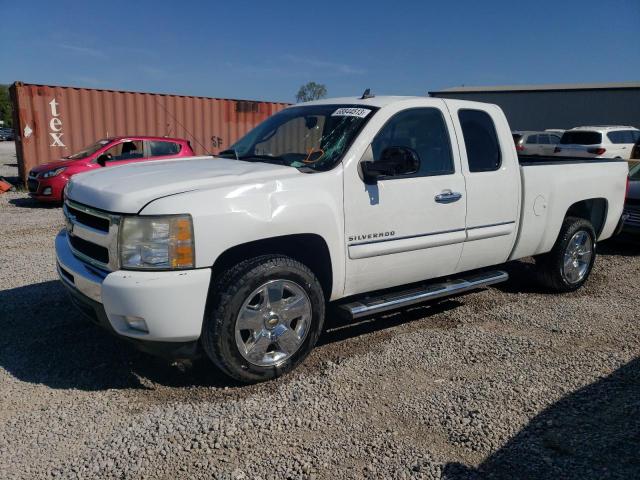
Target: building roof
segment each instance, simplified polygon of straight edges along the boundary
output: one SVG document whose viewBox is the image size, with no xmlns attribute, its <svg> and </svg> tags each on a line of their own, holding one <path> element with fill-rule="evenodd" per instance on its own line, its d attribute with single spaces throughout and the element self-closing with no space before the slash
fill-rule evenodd
<svg viewBox="0 0 640 480">
<path fill-rule="evenodd" d="M 537 91 L 554 91 L 577 90 L 591 90 L 614 89 L 640 89 L 640 82 L 614 82 L 612 83 L 595 83 L 573 84 L 553 84 L 531 85 L 517 85 L 495 86 L 467 86 L 453 87 L 442 90 L 429 92 L 429 94 L 454 93 L 476 93 L 499 92 L 514 92 Z"/>
</svg>

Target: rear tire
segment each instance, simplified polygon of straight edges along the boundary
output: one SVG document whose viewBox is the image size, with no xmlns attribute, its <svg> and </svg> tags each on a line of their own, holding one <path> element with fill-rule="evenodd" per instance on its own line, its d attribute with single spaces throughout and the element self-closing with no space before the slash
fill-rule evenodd
<svg viewBox="0 0 640 480">
<path fill-rule="evenodd" d="M 586 282 L 592 270 L 596 256 L 596 236 L 593 227 L 589 221 L 576 217 L 567 217 L 564 221 L 557 239 L 551 251 L 536 258 L 536 267 L 538 268 L 540 281 L 546 287 L 557 292 L 569 292 L 577 290 Z"/>
<path fill-rule="evenodd" d="M 202 335 L 203 348 L 210 359 L 225 374 L 243 383 L 253 383 L 272 379 L 287 373 L 301 363 L 314 347 L 322 330 L 325 314 L 325 303 L 323 290 L 317 278 L 309 268 L 294 259 L 281 255 L 265 255 L 240 262 L 226 271 L 214 284 L 209 307 L 205 316 Z"/>
</svg>

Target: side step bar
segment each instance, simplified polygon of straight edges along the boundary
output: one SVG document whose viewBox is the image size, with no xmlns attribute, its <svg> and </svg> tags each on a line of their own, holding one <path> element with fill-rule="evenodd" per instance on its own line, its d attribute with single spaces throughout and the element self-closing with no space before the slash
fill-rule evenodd
<svg viewBox="0 0 640 480">
<path fill-rule="evenodd" d="M 462 278 L 426 285 L 406 291 L 388 293 L 373 297 L 366 297 L 347 303 L 338 306 L 342 311 L 353 319 L 374 315 L 406 307 L 424 302 L 454 295 L 505 281 L 510 277 L 503 271 L 489 271 Z"/>
</svg>

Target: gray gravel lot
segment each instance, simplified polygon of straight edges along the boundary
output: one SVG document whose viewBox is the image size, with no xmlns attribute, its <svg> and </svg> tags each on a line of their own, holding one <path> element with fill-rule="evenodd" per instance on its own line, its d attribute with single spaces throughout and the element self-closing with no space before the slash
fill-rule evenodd
<svg viewBox="0 0 640 480">
<path fill-rule="evenodd" d="M 0 194 L 0 478 L 218 478 L 223 479 L 466 478 L 640 478 L 640 339 L 637 292 L 640 275 L 640 242 L 603 242 L 593 276 L 582 291 L 562 296 L 543 293 L 532 280 L 527 262 L 508 265 L 512 282 L 443 302 L 348 327 L 332 317 L 320 345 L 301 368 L 280 380 L 243 388 L 216 374 L 206 361 L 197 362 L 190 368 L 179 368 L 137 352 L 85 321 L 73 309 L 54 273 L 53 237 L 63 223 L 60 209 L 39 207 L 23 193 Z M 17 176 L 9 143 L 0 143 L 0 175 Z"/>
</svg>

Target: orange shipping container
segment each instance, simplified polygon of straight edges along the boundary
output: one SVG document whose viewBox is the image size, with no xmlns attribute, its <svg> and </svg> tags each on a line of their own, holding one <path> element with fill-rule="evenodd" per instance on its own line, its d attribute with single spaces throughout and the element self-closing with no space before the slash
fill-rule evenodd
<svg viewBox="0 0 640 480">
<path fill-rule="evenodd" d="M 285 108 L 288 104 L 280 103 L 160 94 L 39 85 L 16 82 L 9 88 L 14 110 L 14 125 L 19 173 L 24 183 L 30 169 L 37 165 L 70 155 L 101 138 L 113 136 L 140 135 L 181 137 L 190 141 L 193 149 L 199 155 L 213 154 L 228 147 L 240 137 L 271 115 Z"/>
</svg>

